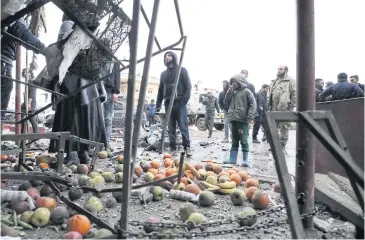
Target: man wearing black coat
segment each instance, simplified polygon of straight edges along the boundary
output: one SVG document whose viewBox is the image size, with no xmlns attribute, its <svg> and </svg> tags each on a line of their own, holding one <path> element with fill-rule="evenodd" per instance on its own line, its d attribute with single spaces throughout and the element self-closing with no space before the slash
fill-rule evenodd
<svg viewBox="0 0 365 240">
<path fill-rule="evenodd" d="M 263 84 L 262 87 L 259 92 L 258 91 L 255 95 L 257 106 L 257 113 L 255 118 L 255 122 L 253 127 L 252 138 L 253 143 L 260 143 L 260 142 L 257 138 L 258 133 L 260 128 L 263 124 L 264 118 L 264 114 L 266 110 L 267 112 L 267 94 L 269 90 L 269 85 L 267 84 Z"/>
<path fill-rule="evenodd" d="M 191 92 L 191 82 L 188 73 L 188 71 L 182 66 L 180 74 L 175 98 L 173 104 L 172 110 L 168 125 L 170 148 L 172 155 L 176 155 L 176 124 L 178 124 L 182 135 L 183 144 L 187 157 L 191 157 L 192 155 L 190 148 L 190 141 L 188 125 L 187 104 L 190 98 Z M 171 95 L 173 91 L 175 78 L 178 67 L 178 62 L 176 54 L 173 52 L 169 51 L 164 54 L 164 62 L 167 68 L 166 70 L 161 73 L 160 81 L 156 104 L 156 112 L 159 112 L 161 108 L 162 100 L 164 100 L 165 109 L 166 113 L 170 102 Z"/>
<path fill-rule="evenodd" d="M 354 76 L 350 76 L 350 82 L 357 85 L 358 86 L 364 91 L 364 84 L 359 83 L 359 79 L 358 75 L 352 75 Z"/>
<path fill-rule="evenodd" d="M 338 81 L 338 82 L 325 89 L 320 95 L 319 97 L 319 101 L 324 101 L 328 96 L 332 95 L 332 101 L 338 100 L 349 99 L 353 98 L 364 97 L 364 93 L 360 87 L 358 85 L 354 84 L 348 82 L 347 77 L 348 77 L 346 73 L 341 73 L 337 75 Z"/>
<path fill-rule="evenodd" d="M 8 77 L 12 78 L 12 74 L 13 62 L 16 58 L 17 53 L 17 49 L 19 42 L 10 36 L 4 35 L 1 40 L 1 74 Z M 9 25 L 6 31 L 8 33 L 39 49 L 40 51 L 44 49 L 45 45 L 35 36 L 31 32 L 26 26 L 23 20 L 18 20 Z M 1 82 L 1 110 L 7 110 L 13 86 L 13 81 L 2 77 Z M 5 114 L 3 111 L 0 116 L 3 118 Z M 28 46 L 24 45 L 28 50 L 32 50 Z"/>
<path fill-rule="evenodd" d="M 248 89 L 255 95 L 255 86 L 251 83 L 247 81 L 247 82 L 246 84 Z M 248 71 L 246 70 L 242 70 L 241 73 L 245 75 L 246 81 L 248 77 Z"/>
</svg>

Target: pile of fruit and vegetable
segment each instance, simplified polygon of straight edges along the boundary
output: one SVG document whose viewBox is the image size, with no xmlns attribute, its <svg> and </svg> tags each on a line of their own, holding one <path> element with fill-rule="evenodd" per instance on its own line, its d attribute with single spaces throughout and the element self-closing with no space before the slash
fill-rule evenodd
<svg viewBox="0 0 365 240">
<path fill-rule="evenodd" d="M 203 163 L 192 163 L 185 161 L 183 165 L 183 175 L 179 183 L 177 178 L 167 181 L 163 181 L 156 185 L 133 190 L 131 198 L 129 219 L 131 232 L 140 234 L 145 237 L 156 232 L 160 234 L 195 233 L 227 228 L 238 229 L 253 226 L 266 224 L 264 214 L 257 214 L 276 207 L 269 194 L 279 195 L 280 189 L 278 183 L 263 190 L 260 180 L 251 176 L 246 170 L 235 167 L 231 168 L 223 168 L 221 164 L 206 159 Z M 85 215 L 69 207 L 59 198 L 48 184 L 39 180 L 23 181 L 2 179 L 1 235 L 15 237 L 20 236 L 26 238 L 57 238 L 72 239 L 108 237 L 113 234 L 110 229 L 102 228 L 94 223 Z M 91 172 L 88 166 L 83 164 L 64 166 L 61 176 L 68 181 L 72 187 L 66 187 L 56 183 L 63 195 L 109 225 L 112 231 L 120 218 L 122 192 L 102 193 L 88 192 L 78 187 L 89 187 L 98 189 L 118 187 L 122 187 L 124 156 L 118 155 L 109 159 L 106 153 L 100 152 L 97 166 Z M 167 154 L 151 159 L 147 158 L 139 162 L 134 169 L 133 184 L 150 183 L 179 173 L 180 161 Z M 54 157 L 47 155 L 41 155 L 28 154 L 27 159 L 33 159 L 36 171 L 53 172 L 52 167 Z M 14 156 L 2 156 L 2 162 L 9 162 Z M 281 208 L 278 215 L 286 218 L 285 210 Z M 156 222 L 169 223 L 173 225 L 157 225 Z M 287 234 L 291 235 L 286 227 Z M 270 219 L 278 218 L 275 216 Z"/>
</svg>

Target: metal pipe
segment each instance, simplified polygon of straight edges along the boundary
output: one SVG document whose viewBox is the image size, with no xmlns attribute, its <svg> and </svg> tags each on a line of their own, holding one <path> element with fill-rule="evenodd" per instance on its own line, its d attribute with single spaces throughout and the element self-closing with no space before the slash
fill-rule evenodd
<svg viewBox="0 0 365 240">
<path fill-rule="evenodd" d="M 130 175 L 132 136 L 133 107 L 136 75 L 137 57 L 138 39 L 140 11 L 141 5 L 141 0 L 134 0 L 133 5 L 133 13 L 132 17 L 130 37 L 129 41 L 130 45 L 130 63 L 128 83 L 127 105 L 126 108 L 125 131 L 124 140 L 124 162 L 123 177 L 124 175 L 123 184 L 123 197 L 121 211 L 120 227 L 122 231 L 127 231 L 128 221 L 128 214 L 130 186 Z"/>
<path fill-rule="evenodd" d="M 168 106 L 168 110 L 167 110 L 163 128 L 161 139 L 160 154 L 164 149 L 165 136 L 168 124 L 171 114 L 172 109 L 174 102 L 178 84 L 183 60 L 187 38 L 185 35 L 182 49 L 184 50 L 182 50 L 179 62 L 178 70 L 177 70 L 175 78 L 173 91 L 172 91 L 169 104 Z"/>
<path fill-rule="evenodd" d="M 149 72 L 152 55 L 153 47 L 155 36 L 160 0 L 155 0 L 154 3 L 151 21 L 149 34 L 146 51 L 146 60 L 144 64 L 143 72 L 142 76 L 140 89 L 139 94 L 137 109 L 135 117 L 135 122 L 133 134 L 132 151 L 132 158 L 133 162 L 131 166 L 131 185 L 133 182 L 133 177 L 134 167 L 136 160 L 138 144 L 140 129 L 142 117 L 142 112 L 143 112 L 146 93 L 148 85 Z M 142 10 L 142 5 L 141 8 Z"/>
<path fill-rule="evenodd" d="M 144 18 L 151 32 L 152 26 L 153 24 L 150 23 L 148 19 L 147 15 L 143 7 L 143 5 L 141 5 L 141 11 Z M 159 50 L 161 50 L 161 47 L 158 40 L 156 36 L 154 36 L 154 40 Z M 152 19 L 151 21 L 153 21 Z"/>
<path fill-rule="evenodd" d="M 182 23 L 180 11 L 178 0 L 174 0 L 174 2 L 176 13 L 179 26 L 179 30 L 180 30 L 181 37 L 185 35 L 184 34 Z"/>
<path fill-rule="evenodd" d="M 301 112 L 315 109 L 315 86 L 314 82 L 315 76 L 315 53 L 314 20 L 314 0 L 297 0 L 296 4 L 297 10 L 297 100 L 297 111 Z M 296 156 L 296 182 L 295 184 L 297 197 L 302 200 L 299 203 L 300 214 L 311 213 L 314 209 L 314 192 L 315 156 L 315 151 L 314 138 L 312 133 L 302 121 L 299 121 L 296 130 L 296 148 L 297 152 Z M 309 229 L 313 228 L 313 217 L 309 217 L 302 220 L 305 229 Z"/>
<path fill-rule="evenodd" d="M 68 8 L 66 5 L 61 2 L 57 0 L 53 0 L 53 3 L 63 11 L 72 21 L 84 31 L 86 35 L 93 39 L 93 40 L 97 45 L 99 47 L 109 54 L 111 57 L 118 61 L 118 63 L 124 66 L 114 54 L 102 43 L 101 43 L 99 39 L 95 37 L 93 33 L 88 29 L 86 25 L 79 20 Z"/>
<path fill-rule="evenodd" d="M 21 112 L 21 84 L 17 83 L 16 82 L 15 101 L 15 111 L 17 112 Z M 20 81 L 21 81 L 21 47 L 19 44 L 17 47 L 16 66 L 16 79 Z M 15 133 L 17 134 L 21 134 L 21 126 L 20 124 L 16 124 L 15 129 Z M 15 118 L 17 122 L 21 120 L 21 115 L 16 115 Z M 19 144 L 19 142 L 16 143 Z"/>
<path fill-rule="evenodd" d="M 50 90 L 46 88 L 44 88 L 40 86 L 26 82 L 20 81 L 4 75 L 1 75 L 1 78 L 7 78 L 9 80 L 13 81 L 17 83 L 23 84 L 27 86 L 34 87 L 53 94 L 61 96 L 65 96 L 65 95 L 55 91 Z"/>
<path fill-rule="evenodd" d="M 1 21 L 1 27 L 3 28 L 7 26 L 13 22 L 18 20 L 28 14 L 41 7 L 51 1 L 52 0 L 37 0 L 39 1 L 34 1 L 13 15 L 10 16 Z"/>
</svg>

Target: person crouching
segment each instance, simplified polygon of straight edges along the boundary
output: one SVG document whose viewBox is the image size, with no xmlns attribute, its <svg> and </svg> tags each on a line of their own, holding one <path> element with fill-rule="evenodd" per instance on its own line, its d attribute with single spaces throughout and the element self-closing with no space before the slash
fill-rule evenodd
<svg viewBox="0 0 365 240">
<path fill-rule="evenodd" d="M 256 102 L 253 93 L 248 89 L 246 84 L 247 82 L 245 76 L 242 74 L 237 74 L 230 79 L 230 83 L 231 85 L 225 96 L 224 101 L 226 108 L 228 108 L 228 119 L 230 123 L 231 127 L 231 136 L 232 142 L 229 161 L 223 162 L 226 164 L 236 164 L 239 146 L 239 143 L 241 143 L 243 154 L 243 167 L 249 167 L 248 159 L 249 145 L 248 141 L 249 131 L 249 123 L 253 124 L 254 119 L 256 111 Z"/>
</svg>

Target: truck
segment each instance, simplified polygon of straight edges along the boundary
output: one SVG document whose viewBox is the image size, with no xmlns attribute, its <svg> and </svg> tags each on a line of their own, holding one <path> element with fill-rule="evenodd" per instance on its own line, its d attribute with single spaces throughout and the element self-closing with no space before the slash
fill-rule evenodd
<svg viewBox="0 0 365 240">
<path fill-rule="evenodd" d="M 213 89 L 205 88 L 199 90 L 197 86 L 200 83 L 198 82 L 192 90 L 190 99 L 187 105 L 188 111 L 188 121 L 189 125 L 195 125 L 201 131 L 207 130 L 205 123 L 205 105 L 203 104 L 203 100 L 207 95 L 207 91 L 211 91 L 218 100 L 219 95 L 219 91 Z M 222 110 L 220 114 L 216 113 L 214 124 L 215 129 L 220 130 L 224 130 L 224 115 Z M 165 115 L 166 115 L 164 107 L 162 107 L 159 113 L 156 114 L 155 119 L 155 123 L 163 123 L 165 119 Z"/>
</svg>

